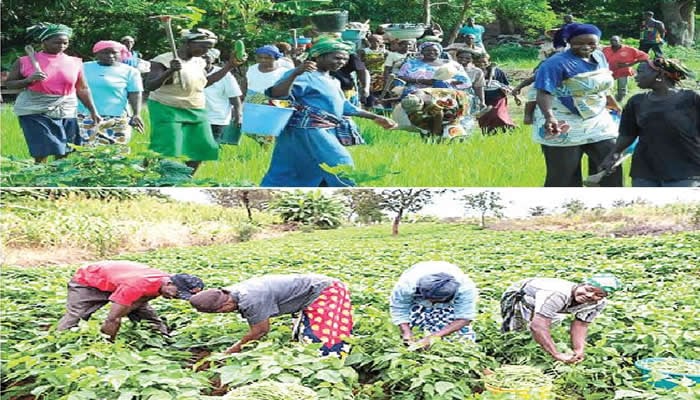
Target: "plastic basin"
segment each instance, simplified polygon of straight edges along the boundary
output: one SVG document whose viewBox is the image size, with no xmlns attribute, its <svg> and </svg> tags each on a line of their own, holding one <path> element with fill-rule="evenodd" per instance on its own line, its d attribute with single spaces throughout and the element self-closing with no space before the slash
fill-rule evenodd
<svg viewBox="0 0 700 400">
<path fill-rule="evenodd" d="M 284 129 L 295 110 L 291 108 L 285 108 L 259 104 L 245 103 L 243 107 L 243 121 L 241 131 L 248 134 L 270 136 L 279 136 Z"/>
<path fill-rule="evenodd" d="M 669 389 L 678 386 L 678 384 L 670 380 L 679 380 L 685 377 L 696 383 L 700 383 L 700 375 L 694 374 L 683 374 L 670 372 L 662 370 L 655 370 L 665 376 L 662 379 L 653 381 L 651 379 L 651 371 L 654 369 L 653 364 L 658 361 L 676 359 L 674 358 L 647 358 L 635 361 L 635 365 L 642 373 L 643 379 L 651 384 L 655 387 Z M 684 359 L 684 361 L 691 363 L 700 365 L 700 361 Z"/>
</svg>

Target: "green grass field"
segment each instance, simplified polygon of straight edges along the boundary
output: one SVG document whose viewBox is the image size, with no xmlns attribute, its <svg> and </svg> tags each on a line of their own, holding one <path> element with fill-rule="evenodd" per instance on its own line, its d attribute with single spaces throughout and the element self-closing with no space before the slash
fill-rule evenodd
<svg viewBox="0 0 700 400">
<path fill-rule="evenodd" d="M 376 180 L 359 183 L 363 186 L 394 187 L 398 186 L 523 187 L 537 187 L 543 185 L 545 173 L 544 160 L 539 146 L 531 140 L 531 126 L 522 125 L 522 107 L 516 107 L 511 100 L 510 108 L 512 118 L 521 125 L 511 133 L 485 137 L 477 132 L 468 142 L 445 144 L 425 143 L 417 134 L 403 131 L 385 131 L 372 123 L 363 120 L 359 121 L 362 133 L 368 144 L 349 148 L 358 171 L 373 174 L 385 168 L 392 172 Z M 218 162 L 205 162 L 194 177 L 201 179 L 211 179 L 225 186 L 258 185 L 268 167 L 272 148 L 263 149 L 251 139 L 244 136 L 239 146 L 224 145 Z M 0 116 L 2 131 L 0 154 L 5 157 L 29 158 L 24 138 L 9 104 L 3 104 Z M 518 71 L 518 76 L 525 76 L 537 62 L 528 51 L 495 49 L 493 59 L 507 71 Z M 680 58 L 694 70 L 700 69 L 700 53 L 695 49 L 668 48 L 667 52 L 672 56 Z M 132 152 L 137 153 L 148 148 L 150 126 L 144 134 L 135 134 L 130 145 Z M 631 82 L 630 95 L 638 91 L 635 84 Z M 629 168 L 629 159 L 623 166 L 626 172 Z M 148 125 L 147 108 L 144 112 L 144 118 Z M 625 185 L 630 186 L 629 177 L 625 177 Z"/>
</svg>

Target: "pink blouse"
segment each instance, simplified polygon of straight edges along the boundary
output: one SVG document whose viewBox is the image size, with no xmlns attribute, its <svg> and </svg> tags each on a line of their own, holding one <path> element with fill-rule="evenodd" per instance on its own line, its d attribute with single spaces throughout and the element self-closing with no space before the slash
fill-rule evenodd
<svg viewBox="0 0 700 400">
<path fill-rule="evenodd" d="M 43 72 L 47 75 L 47 79 L 43 81 L 38 81 L 29 85 L 27 89 L 37 92 L 54 95 L 70 95 L 75 93 L 75 85 L 82 73 L 82 59 L 66 55 L 62 53 L 58 54 L 49 54 L 42 51 L 36 53 L 36 58 Z M 24 56 L 19 58 L 20 64 L 20 72 L 25 78 L 36 72 L 28 56 Z"/>
</svg>

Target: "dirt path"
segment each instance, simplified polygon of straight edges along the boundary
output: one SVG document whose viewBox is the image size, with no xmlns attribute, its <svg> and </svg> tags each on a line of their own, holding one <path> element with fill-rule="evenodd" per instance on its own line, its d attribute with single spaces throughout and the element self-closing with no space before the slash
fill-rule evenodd
<svg viewBox="0 0 700 400">
<path fill-rule="evenodd" d="M 0 266 L 45 267 L 75 265 L 97 260 L 117 257 L 122 254 L 152 251 L 165 248 L 231 244 L 241 243 L 235 240 L 228 238 L 220 241 L 215 240 L 207 244 L 183 241 L 177 247 L 171 243 L 160 243 L 154 242 L 138 248 L 127 248 L 115 253 L 101 256 L 95 252 L 81 248 L 65 247 L 42 248 L 10 247 L 3 248 L 0 258 Z M 251 240 L 266 240 L 285 236 L 295 230 L 288 226 L 277 226 L 272 229 L 265 230 L 254 235 Z"/>
</svg>

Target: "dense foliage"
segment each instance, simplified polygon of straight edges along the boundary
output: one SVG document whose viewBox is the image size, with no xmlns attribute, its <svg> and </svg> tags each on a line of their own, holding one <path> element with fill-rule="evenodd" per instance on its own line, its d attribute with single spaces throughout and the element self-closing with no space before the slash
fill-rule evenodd
<svg viewBox="0 0 700 400">
<path fill-rule="evenodd" d="M 700 392 L 682 388 L 667 392 L 644 383 L 633 362 L 650 356 L 700 359 L 697 340 L 700 323 L 696 316 L 700 301 L 697 295 L 700 237 L 695 231 L 654 237 L 608 238 L 589 233 L 510 232 L 482 230 L 466 225 L 406 224 L 400 237 L 389 236 L 387 226 L 330 230 L 235 245 L 172 249 L 126 256 L 170 272 L 189 272 L 202 276 L 208 287 L 218 287 L 265 273 L 319 272 L 342 279 L 352 291 L 355 318 L 354 349 L 345 360 L 316 358 L 316 347 L 290 343 L 291 325 L 288 317 L 273 318 L 272 330 L 262 342 L 250 345 L 239 355 L 225 356 L 220 353 L 247 330 L 247 325 L 234 314 L 198 314 L 185 302 L 156 299 L 152 303 L 173 331 L 171 338 L 163 338 L 144 327 L 125 322 L 114 346 L 105 342 L 97 333 L 106 310 L 99 311 L 92 320 L 71 331 L 59 333 L 53 328 L 64 311 L 65 285 L 76 266 L 45 268 L 3 268 L 2 337 L 2 399 L 32 393 L 53 399 L 203 399 L 252 382 L 272 380 L 287 383 L 299 383 L 315 391 L 321 399 L 496 399 L 494 395 L 483 393 L 482 373 L 505 364 L 538 366 L 551 376 L 559 399 L 608 400 L 614 398 L 682 400 L 696 399 Z M 601 316 L 591 325 L 585 360 L 577 366 L 553 362 L 526 333 L 499 334 L 498 297 L 511 282 L 529 276 L 562 276 L 576 281 L 598 271 L 613 271 L 623 280 L 625 290 L 617 293 Z M 423 352 L 408 352 L 388 318 L 388 294 L 401 272 L 415 262 L 438 258 L 459 264 L 480 289 L 479 315 L 473 325 L 478 336 L 476 346 L 444 341 Z M 554 341 L 562 349 L 568 348 L 568 331 L 564 325 L 553 328 Z"/>
</svg>

